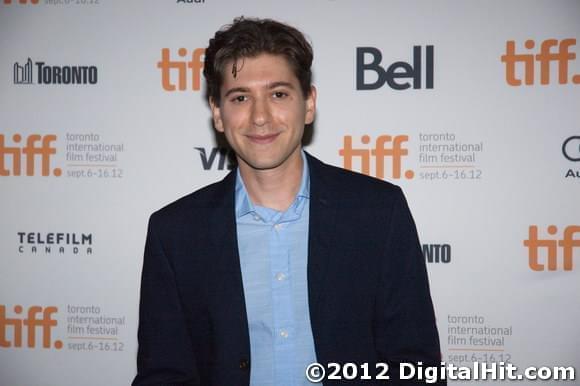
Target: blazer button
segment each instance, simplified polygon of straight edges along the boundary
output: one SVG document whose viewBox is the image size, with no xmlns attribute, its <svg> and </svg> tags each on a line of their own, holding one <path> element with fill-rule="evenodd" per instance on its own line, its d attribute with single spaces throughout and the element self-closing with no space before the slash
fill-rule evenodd
<svg viewBox="0 0 580 386">
<path fill-rule="evenodd" d="M 239 363 L 239 368 L 243 370 L 248 370 L 250 366 L 249 360 L 245 359 L 241 359 Z"/>
</svg>

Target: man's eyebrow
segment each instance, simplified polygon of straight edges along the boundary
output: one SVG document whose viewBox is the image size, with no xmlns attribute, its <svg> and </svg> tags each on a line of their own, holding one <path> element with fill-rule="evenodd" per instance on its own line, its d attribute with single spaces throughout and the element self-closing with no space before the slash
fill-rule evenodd
<svg viewBox="0 0 580 386">
<path fill-rule="evenodd" d="M 241 93 L 248 92 L 249 90 L 248 88 L 242 87 L 235 87 L 230 89 L 225 93 L 224 97 L 228 97 L 230 95 L 234 93 L 241 92 Z"/>
<path fill-rule="evenodd" d="M 271 90 L 280 87 L 286 87 L 292 90 L 296 89 L 295 88 L 295 87 L 292 83 L 284 81 L 275 81 L 277 82 L 268 83 L 267 88 Z M 230 95 L 234 93 L 246 93 L 250 91 L 249 88 L 245 87 L 236 87 L 229 89 L 224 95 L 224 97 L 228 97 Z"/>
<path fill-rule="evenodd" d="M 295 89 L 294 85 L 292 83 L 283 81 L 278 81 L 270 84 L 268 86 L 269 89 L 273 89 L 279 87 L 286 87 L 293 90 Z"/>
</svg>

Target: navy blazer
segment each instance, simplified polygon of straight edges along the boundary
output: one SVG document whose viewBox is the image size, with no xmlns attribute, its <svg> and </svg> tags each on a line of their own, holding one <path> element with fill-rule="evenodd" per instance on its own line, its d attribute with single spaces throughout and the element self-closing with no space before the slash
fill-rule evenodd
<svg viewBox="0 0 580 386">
<path fill-rule="evenodd" d="M 426 364 L 440 364 L 440 349 L 424 259 L 413 220 L 401 189 L 390 183 L 328 165 L 307 154 L 311 187 L 307 277 L 311 323 L 317 359 L 320 363 L 367 363 L 386 362 L 391 364 L 389 375 L 396 380 L 398 362 L 422 362 Z M 236 176 L 235 169 L 221 181 L 203 188 L 155 212 L 150 218 L 145 250 L 142 276 L 139 329 L 138 373 L 132 385 L 249 386 L 251 357 L 243 287 L 237 244 L 234 193 Z M 345 383 L 357 385 L 362 381 L 325 381 L 324 386 Z"/>
</svg>

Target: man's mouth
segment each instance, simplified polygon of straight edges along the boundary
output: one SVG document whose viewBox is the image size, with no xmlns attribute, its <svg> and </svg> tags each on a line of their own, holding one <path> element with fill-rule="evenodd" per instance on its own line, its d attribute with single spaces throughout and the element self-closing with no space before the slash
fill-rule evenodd
<svg viewBox="0 0 580 386">
<path fill-rule="evenodd" d="M 277 138 L 280 133 L 273 133 L 275 134 L 261 135 L 247 135 L 247 137 L 251 142 L 259 144 L 268 144 L 272 142 Z"/>
</svg>

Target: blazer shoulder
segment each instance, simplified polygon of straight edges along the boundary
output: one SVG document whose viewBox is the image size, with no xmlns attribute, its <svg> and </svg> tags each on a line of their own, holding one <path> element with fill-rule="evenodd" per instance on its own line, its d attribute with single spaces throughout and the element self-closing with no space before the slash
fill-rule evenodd
<svg viewBox="0 0 580 386">
<path fill-rule="evenodd" d="M 150 218 L 150 222 L 161 223 L 172 222 L 177 220 L 194 212 L 199 215 L 200 211 L 204 211 L 221 206 L 227 203 L 228 193 L 230 193 L 233 200 L 233 191 L 235 179 L 235 173 L 232 171 L 222 180 L 203 187 L 176 200 L 166 205 L 153 213 Z"/>
<path fill-rule="evenodd" d="M 384 199 L 385 197 L 395 198 L 403 194 L 400 187 L 388 181 L 383 180 L 360 173 L 348 170 L 335 166 L 324 163 L 318 160 L 314 159 L 315 169 L 319 169 L 321 177 L 327 187 L 337 193 L 339 192 L 347 196 L 354 196 L 360 198 L 367 199 L 374 196 Z"/>
</svg>

